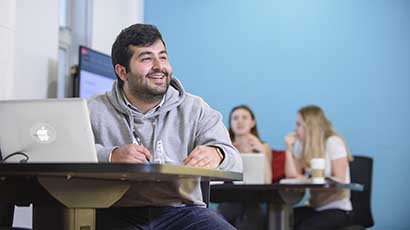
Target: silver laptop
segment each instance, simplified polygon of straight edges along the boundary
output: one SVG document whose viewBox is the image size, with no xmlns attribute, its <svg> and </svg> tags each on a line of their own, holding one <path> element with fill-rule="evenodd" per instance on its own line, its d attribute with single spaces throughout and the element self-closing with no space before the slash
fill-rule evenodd
<svg viewBox="0 0 410 230">
<path fill-rule="evenodd" d="M 73 99 L 54 99 L 32 100 L 14 100 L 0 101 L 0 147 L 2 159 L 9 157 L 5 162 L 25 162 L 29 163 L 56 162 L 98 162 L 97 158 L 87 105 L 84 99 L 77 98 Z M 10 156 L 9 155 L 17 152 L 17 154 Z"/>
<path fill-rule="evenodd" d="M 265 154 L 261 153 L 241 153 L 240 155 L 242 159 L 243 163 L 243 183 L 246 184 L 263 184 L 264 182 L 265 166 Z"/>
</svg>

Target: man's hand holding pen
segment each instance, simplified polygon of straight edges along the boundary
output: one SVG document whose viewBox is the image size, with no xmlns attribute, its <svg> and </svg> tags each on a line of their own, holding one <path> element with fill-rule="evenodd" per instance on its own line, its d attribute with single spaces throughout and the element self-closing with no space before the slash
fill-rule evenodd
<svg viewBox="0 0 410 230">
<path fill-rule="evenodd" d="M 128 145 L 123 145 L 113 150 L 111 157 L 111 162 L 135 163 L 145 163 L 152 160 L 152 156 L 148 149 L 143 146 L 144 145 L 132 144 L 126 144 Z"/>
</svg>

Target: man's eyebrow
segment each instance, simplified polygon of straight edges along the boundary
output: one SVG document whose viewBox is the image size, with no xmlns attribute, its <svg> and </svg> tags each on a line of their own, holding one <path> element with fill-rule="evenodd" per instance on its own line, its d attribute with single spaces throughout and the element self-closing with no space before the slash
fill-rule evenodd
<svg viewBox="0 0 410 230">
<path fill-rule="evenodd" d="M 154 53 L 151 51 L 145 51 L 143 52 L 142 52 L 136 57 L 140 58 L 142 56 L 147 55 L 151 55 Z M 165 50 L 163 50 L 158 53 L 160 54 L 167 54 L 167 51 Z"/>
<path fill-rule="evenodd" d="M 142 52 L 137 56 L 138 58 L 145 55 L 149 55 L 154 54 L 150 51 L 146 51 Z"/>
</svg>

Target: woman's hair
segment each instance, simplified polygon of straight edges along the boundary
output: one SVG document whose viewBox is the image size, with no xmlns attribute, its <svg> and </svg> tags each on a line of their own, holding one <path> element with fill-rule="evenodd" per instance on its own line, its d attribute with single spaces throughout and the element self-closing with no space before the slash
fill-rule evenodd
<svg viewBox="0 0 410 230">
<path fill-rule="evenodd" d="M 303 135 L 304 137 L 302 141 L 301 139 L 303 150 L 302 149 L 304 164 L 306 165 L 310 165 L 310 159 L 318 157 L 324 158 L 325 151 L 325 147 L 327 139 L 332 136 L 336 136 L 340 137 L 343 141 L 346 148 L 349 160 L 352 160 L 352 158 L 347 145 L 345 141 L 341 137 L 333 128 L 331 123 L 326 117 L 323 111 L 320 107 L 314 105 L 311 105 L 300 108 L 298 112 L 303 120 Z"/>
<path fill-rule="evenodd" d="M 250 132 L 254 135 L 259 139 L 260 139 L 257 128 L 256 121 L 255 116 L 252 110 L 246 105 L 237 105 L 239 106 L 235 106 L 230 112 L 229 117 L 229 127 L 228 129 L 231 140 L 234 141 L 235 137 L 235 136 L 231 127 L 231 123 L 232 117 L 233 112 L 234 112 L 239 109 L 243 109 L 249 112 L 251 116 L 252 120 L 254 120 L 255 122 L 255 126 L 251 128 Z"/>
</svg>

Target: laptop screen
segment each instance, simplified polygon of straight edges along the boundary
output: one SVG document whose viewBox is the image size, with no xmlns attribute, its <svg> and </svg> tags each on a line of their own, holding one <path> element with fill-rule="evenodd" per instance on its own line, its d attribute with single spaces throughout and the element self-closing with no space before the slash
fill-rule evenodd
<svg viewBox="0 0 410 230">
<path fill-rule="evenodd" d="M 262 153 L 241 153 L 240 155 L 242 159 L 243 163 L 243 183 L 248 184 L 264 184 L 265 162 L 265 155 Z"/>
</svg>

